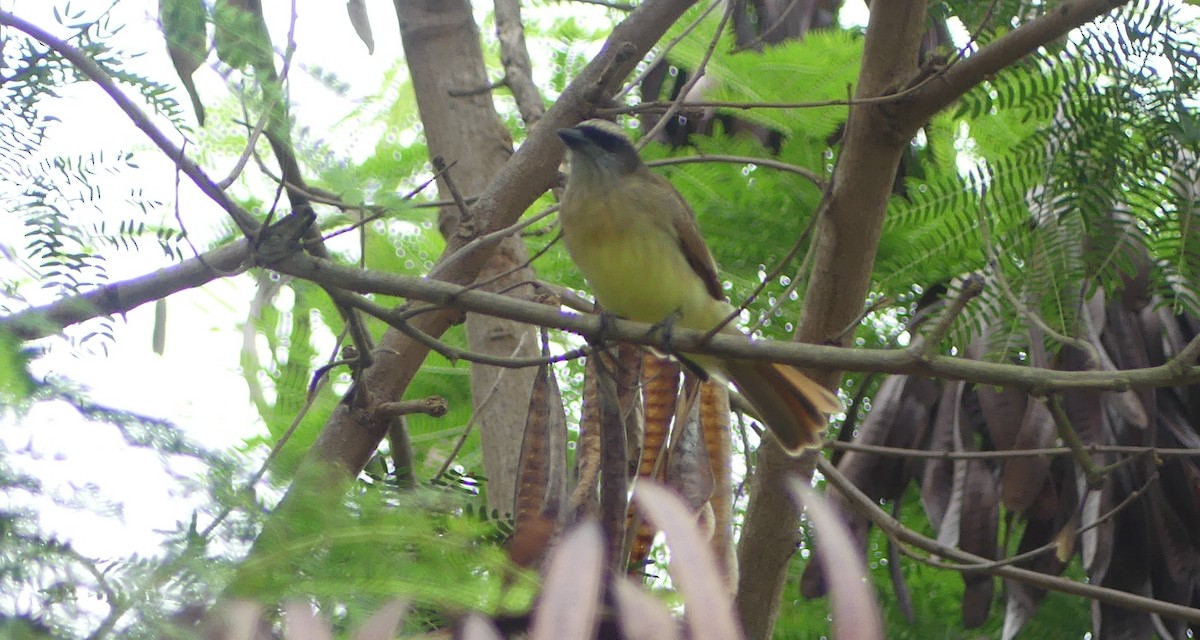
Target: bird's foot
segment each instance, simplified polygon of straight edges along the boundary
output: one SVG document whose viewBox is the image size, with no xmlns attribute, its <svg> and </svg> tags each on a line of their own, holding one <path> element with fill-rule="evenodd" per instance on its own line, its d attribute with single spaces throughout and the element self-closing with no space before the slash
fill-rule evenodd
<svg viewBox="0 0 1200 640">
<path fill-rule="evenodd" d="M 710 375 L 700 366 L 688 356 L 677 351 L 672 343 L 674 327 L 682 315 L 678 310 L 651 327 L 648 335 L 661 334 L 662 340 L 662 349 L 665 354 L 676 359 L 691 373 L 702 381 L 707 381 Z"/>
<path fill-rule="evenodd" d="M 675 350 L 672 344 L 673 333 L 675 324 L 681 317 L 681 311 L 677 310 L 669 315 L 659 322 L 652 325 L 647 334 L 649 337 L 657 334 L 661 335 L 663 348 L 669 354 L 674 355 Z"/>
<path fill-rule="evenodd" d="M 594 336 L 585 339 L 592 347 L 601 348 L 606 344 L 610 342 L 610 334 L 612 333 L 613 321 L 621 317 L 617 315 L 600 308 L 598 312 L 599 318 L 599 326 L 598 330 Z"/>
</svg>

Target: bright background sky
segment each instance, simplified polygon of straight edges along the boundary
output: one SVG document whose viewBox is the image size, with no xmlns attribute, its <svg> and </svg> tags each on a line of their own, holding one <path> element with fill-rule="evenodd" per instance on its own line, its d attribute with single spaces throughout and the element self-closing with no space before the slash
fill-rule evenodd
<svg viewBox="0 0 1200 640">
<path fill-rule="evenodd" d="M 145 305 L 113 320 L 114 340 L 105 343 L 108 352 L 73 348 L 62 339 L 47 340 L 48 354 L 34 362 L 34 375 L 60 375 L 81 384 L 94 402 L 172 421 L 200 444 L 213 448 L 230 448 L 249 436 L 266 433 L 251 403 L 239 367 L 243 324 L 255 286 L 248 276 L 216 280 L 200 289 L 184 291 L 168 298 L 166 350 L 161 357 L 151 349 L 155 305 Z M 72 542 L 84 554 L 98 556 L 154 552 L 161 537 L 156 531 L 174 529 L 176 521 L 187 520 L 195 503 L 180 495 L 155 452 L 129 447 L 113 426 L 85 421 L 65 402 L 37 403 L 26 416 L 4 416 L 0 436 L 8 452 L 31 451 L 31 456 L 9 455 L 14 467 L 43 481 L 48 496 L 97 506 L 103 500 L 123 505 L 120 518 L 98 517 L 41 500 L 35 505 L 44 529 Z M 387 70 L 401 57 L 391 2 L 367 3 L 378 34 L 374 55 L 369 55 L 348 21 L 344 3 L 298 2 L 296 65 L 317 65 L 345 81 L 351 88 L 344 97 L 332 94 L 301 70 L 293 71 L 291 89 L 302 124 L 369 152 L 369 133 L 336 125 L 360 98 L 378 91 Z M 132 185 L 143 189 L 148 199 L 175 201 L 175 169 L 95 86 L 81 83 L 45 109 L 62 119 L 50 129 L 43 156 L 73 156 L 133 149 L 140 168 L 106 182 L 100 206 L 127 216 L 130 206 L 121 202 Z M 175 77 L 157 23 L 157 1 L 120 1 L 113 12 L 113 23 L 125 26 L 113 42 L 128 51 L 146 53 L 130 63 L 134 71 L 171 83 Z M 181 216 L 196 245 L 202 249 L 226 223 L 225 214 L 201 196 L 185 178 L 180 183 Z M 106 266 L 112 282 L 143 275 L 169 263 L 151 242 L 140 252 L 111 254 Z M 5 8 L 60 35 L 51 10 L 58 2 L 23 0 L 4 2 Z M 285 42 L 289 3 L 267 1 L 267 18 L 278 46 Z M 205 66 L 196 75 L 201 94 L 213 102 L 227 92 L 214 69 Z M 24 230 L 14 215 L 0 219 L 0 239 L 19 247 Z M 55 296 L 34 284 L 21 290 L 32 303 L 45 303 Z M 175 227 L 172 206 L 165 206 L 162 220 L 148 220 Z M 209 172 L 219 179 L 227 175 L 232 162 Z M 180 89 L 176 99 L 189 110 L 188 96 Z M 209 126 L 232 126 L 210 115 Z M 169 122 L 158 120 L 161 130 L 173 132 Z M 7 276 L 15 265 L 0 264 Z"/>
</svg>

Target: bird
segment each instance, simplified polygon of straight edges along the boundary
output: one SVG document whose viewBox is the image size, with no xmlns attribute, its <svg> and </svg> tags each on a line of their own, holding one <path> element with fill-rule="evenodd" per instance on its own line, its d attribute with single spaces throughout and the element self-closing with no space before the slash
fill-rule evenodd
<svg viewBox="0 0 1200 640">
<path fill-rule="evenodd" d="M 615 123 L 595 118 L 556 132 L 568 151 L 567 181 L 560 203 L 559 219 L 564 246 L 605 313 L 658 326 L 709 331 L 719 326 L 722 333 L 746 335 L 727 320 L 736 310 L 725 297 L 713 256 L 702 238 L 693 210 L 670 182 L 650 170 L 641 159 L 629 136 Z M 793 455 L 821 445 L 829 414 L 842 410 L 837 396 L 789 364 L 684 353 L 680 359 L 736 386 L 783 449 Z"/>
</svg>

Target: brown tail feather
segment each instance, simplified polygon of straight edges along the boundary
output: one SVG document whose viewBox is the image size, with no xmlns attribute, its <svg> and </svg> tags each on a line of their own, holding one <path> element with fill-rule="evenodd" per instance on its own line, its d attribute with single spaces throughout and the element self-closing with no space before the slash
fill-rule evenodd
<svg viewBox="0 0 1200 640">
<path fill-rule="evenodd" d="M 807 449 L 820 447 L 827 425 L 826 414 L 841 411 L 841 404 L 837 397 L 790 365 L 753 361 L 726 361 L 721 363 L 723 370 L 755 409 L 778 442 L 792 455 Z"/>
</svg>

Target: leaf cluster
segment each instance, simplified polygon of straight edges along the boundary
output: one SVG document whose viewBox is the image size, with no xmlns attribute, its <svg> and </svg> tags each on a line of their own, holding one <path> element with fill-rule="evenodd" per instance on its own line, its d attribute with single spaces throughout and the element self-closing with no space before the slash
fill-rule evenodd
<svg viewBox="0 0 1200 640">
<path fill-rule="evenodd" d="M 877 263 L 877 287 L 884 293 L 902 298 L 914 283 L 944 283 L 968 271 L 981 271 L 1006 282 L 1013 293 L 1007 296 L 1000 286 L 990 286 L 952 339 L 961 343 L 966 330 L 1003 318 L 1007 327 L 999 337 L 1006 343 L 1028 330 L 1015 305 L 1017 299 L 1062 334 L 1076 334 L 1080 301 L 1098 288 L 1121 292 L 1150 260 L 1155 266 L 1150 290 L 1175 309 L 1196 312 L 1200 238 L 1196 233 L 1195 104 L 1200 53 L 1193 23 L 1172 4 L 1148 1 L 1135 4 L 1087 28 L 1058 47 L 1009 68 L 964 96 L 955 112 L 940 115 L 926 127 L 923 149 L 925 176 L 909 178 L 902 193 L 893 200 Z"/>
<path fill-rule="evenodd" d="M 63 94 L 73 91 L 83 78 L 64 57 L 25 37 L 10 37 L 2 51 L 2 67 L 9 71 L 0 87 L 0 206 L 14 213 L 23 228 L 23 246 L 18 250 L 6 247 L 4 252 L 23 262 L 28 278 L 4 279 L 5 295 L 0 304 L 8 308 L 24 306 L 16 292 L 19 286 L 33 280 L 56 295 L 76 294 L 108 281 L 103 249 L 139 251 L 141 242 L 152 241 L 172 260 L 181 257 L 181 232 L 158 223 L 163 216 L 163 203 L 147 197 L 141 187 L 132 185 L 114 197 L 111 186 L 139 169 L 132 151 L 100 151 L 74 156 L 53 155 L 45 150 L 55 134 L 53 108 Z M 120 27 L 112 25 L 107 10 L 93 16 L 69 6 L 54 12 L 63 27 L 71 32 L 66 42 L 80 49 L 120 83 L 137 91 L 146 103 L 168 118 L 179 115 L 178 104 L 166 95 L 170 87 L 129 71 L 126 63 L 132 55 L 110 45 Z M 103 325 L 87 337 L 109 335 Z"/>
</svg>

